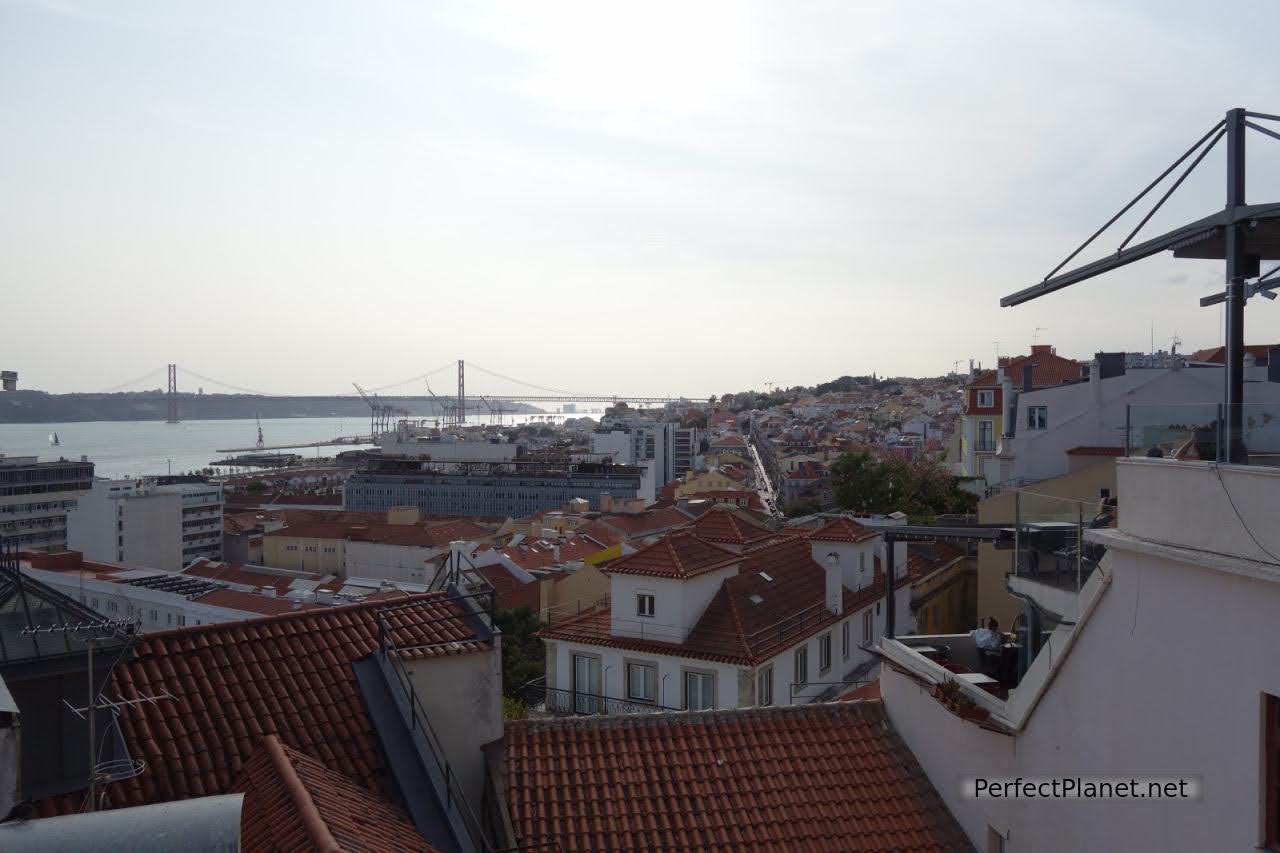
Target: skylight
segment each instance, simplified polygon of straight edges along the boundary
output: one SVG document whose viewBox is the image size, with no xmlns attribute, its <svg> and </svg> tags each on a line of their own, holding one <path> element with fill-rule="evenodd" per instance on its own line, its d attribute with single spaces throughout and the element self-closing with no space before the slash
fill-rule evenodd
<svg viewBox="0 0 1280 853">
<path fill-rule="evenodd" d="M 749 600 L 752 604 L 757 605 L 762 604 L 764 599 L 759 595 L 757 594 L 752 594 L 749 598 Z"/>
<path fill-rule="evenodd" d="M 766 581 L 771 582 L 775 579 L 764 571 L 760 571 L 758 575 Z"/>
</svg>

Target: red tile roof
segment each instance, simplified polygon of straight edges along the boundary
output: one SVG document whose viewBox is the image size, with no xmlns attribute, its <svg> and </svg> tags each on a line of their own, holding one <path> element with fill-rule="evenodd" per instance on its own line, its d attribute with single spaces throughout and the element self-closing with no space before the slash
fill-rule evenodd
<svg viewBox="0 0 1280 853">
<path fill-rule="evenodd" d="M 1190 361 L 1195 362 L 1225 364 L 1225 347 L 1221 346 L 1200 350 L 1188 357 Z M 1269 344 L 1265 345 L 1248 345 L 1244 347 L 1245 351 L 1260 359 L 1269 359 L 1269 353 L 1272 348 L 1280 346 L 1280 344 Z"/>
<path fill-rule="evenodd" d="M 207 561 L 197 561 L 183 570 L 181 574 L 190 575 L 232 584 L 256 587 L 273 586 L 282 594 L 288 591 L 293 581 L 299 579 L 306 581 L 319 581 L 324 576 L 313 573 L 298 573 L 286 575 L 248 570 L 240 566 L 226 563 L 214 563 Z"/>
<path fill-rule="evenodd" d="M 838 517 L 830 521 L 822 527 L 812 532 L 808 538 L 812 540 L 823 541 L 856 543 L 875 538 L 879 534 L 850 519 L 843 517 Z"/>
<path fill-rule="evenodd" d="M 425 853 L 436 850 L 421 837 L 405 814 L 348 778 L 325 767 L 322 763 L 282 744 L 275 735 L 265 735 L 257 752 L 245 763 L 231 793 L 245 793 L 241 819 L 243 849 L 276 853 L 302 853 L 312 851 L 359 851 L 366 853 L 417 851 Z"/>
<path fill-rule="evenodd" d="M 773 536 L 775 532 L 747 520 L 726 507 L 717 506 L 703 513 L 699 518 L 690 525 L 689 529 L 704 541 L 726 544 L 743 545 L 762 541 Z"/>
<path fill-rule="evenodd" d="M 470 540 L 488 537 L 491 532 L 467 519 L 429 525 L 377 523 L 352 525 L 344 522 L 318 521 L 303 521 L 266 533 L 267 537 L 290 537 L 324 539 L 338 539 L 385 544 L 431 548 L 442 547 L 454 540 Z"/>
<path fill-rule="evenodd" d="M 507 805 L 519 844 L 550 844 L 563 853 L 609 850 L 727 851 L 961 851 L 973 848 L 912 754 L 896 733 L 881 702 L 875 700 L 737 710 L 510 722 L 501 741 Z"/>
<path fill-rule="evenodd" d="M 874 559 L 872 583 L 858 591 L 844 589 L 842 615 L 833 614 L 825 605 L 825 569 L 814 562 L 809 541 L 795 536 L 739 555 L 739 574 L 724 580 L 683 643 L 644 640 L 611 634 L 611 605 L 600 606 L 551 625 L 538 633 L 544 638 L 727 663 L 756 665 L 884 597 L 884 579 L 879 558 Z M 910 584 L 909 574 L 895 581 L 895 589 Z"/>
<path fill-rule="evenodd" d="M 587 536 L 576 534 L 550 538 L 525 536 L 520 543 L 499 548 L 500 552 L 517 565 L 526 570 L 535 570 L 582 559 L 603 550 L 608 547 Z"/>
<path fill-rule="evenodd" d="M 482 650 L 489 646 L 471 639 L 472 629 L 462 618 L 459 605 L 440 592 L 410 596 L 392 605 L 371 602 L 298 611 L 284 615 L 150 633 L 134 648 L 134 657 L 116 666 L 113 677 L 114 693 L 124 699 L 171 694 L 174 698 L 123 708 L 117 721 L 129 756 L 146 761 L 146 773 L 105 787 L 108 807 L 143 805 L 227 792 L 264 735 L 272 734 L 377 794 L 383 791 L 384 762 L 350 664 L 377 649 L 378 614 L 390 625 L 393 642 L 402 647 L 444 644 L 405 653 L 420 658 Z M 78 812 L 85 794 L 79 792 L 37 802 L 40 816 Z"/>
<path fill-rule="evenodd" d="M 1023 366 L 1033 364 L 1032 382 L 1034 387 L 1039 388 L 1054 386 L 1081 379 L 1081 366 L 1077 361 L 1059 356 L 1048 345 L 1037 345 L 1031 354 L 1012 358 L 1003 364 L 1005 375 L 1011 379 L 1015 387 L 1021 387 Z M 973 379 L 966 387 L 992 387 L 997 385 L 997 371 L 992 370 L 981 374 Z"/>
<path fill-rule="evenodd" d="M 1126 449 L 1122 446 L 1078 446 L 1067 450 L 1065 454 L 1073 456 L 1091 456 L 1112 457 L 1123 456 Z"/>
<path fill-rule="evenodd" d="M 624 514 L 611 514 L 603 516 L 598 520 L 620 531 L 629 539 L 640 538 L 684 525 L 691 519 L 691 515 L 674 507 L 663 507 L 632 515 Z"/>
<path fill-rule="evenodd" d="M 606 569 L 608 573 L 628 574 L 679 579 L 691 578 L 725 566 L 738 559 L 738 554 L 717 544 L 705 541 L 689 531 L 680 531 L 668 535 L 656 542 L 610 563 Z"/>
</svg>

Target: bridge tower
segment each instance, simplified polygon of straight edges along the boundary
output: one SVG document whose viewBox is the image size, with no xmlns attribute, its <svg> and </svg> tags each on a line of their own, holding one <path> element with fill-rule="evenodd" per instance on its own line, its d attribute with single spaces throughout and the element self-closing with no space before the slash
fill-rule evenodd
<svg viewBox="0 0 1280 853">
<path fill-rule="evenodd" d="M 166 395 L 167 411 L 167 423 L 179 423 L 178 411 L 177 388 L 177 368 L 176 364 L 167 364 L 167 382 L 168 382 Z"/>
<path fill-rule="evenodd" d="M 466 412 L 465 387 L 465 360 L 459 359 L 457 363 L 458 367 L 457 413 L 457 425 L 460 427 L 465 424 Z"/>
</svg>

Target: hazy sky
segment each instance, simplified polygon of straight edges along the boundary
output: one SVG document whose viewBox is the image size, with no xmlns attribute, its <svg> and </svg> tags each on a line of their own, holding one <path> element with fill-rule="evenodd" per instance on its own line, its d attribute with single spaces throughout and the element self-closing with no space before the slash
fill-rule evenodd
<svg viewBox="0 0 1280 853">
<path fill-rule="evenodd" d="M 1153 323 L 1158 348 L 1179 332 L 1187 348 L 1219 344 L 1221 312 L 1196 303 L 1221 285 L 1221 264 L 1156 258 L 1020 308 L 998 308 L 999 297 L 1035 282 L 1234 105 L 1280 114 L 1280 4 L 1150 3 L 554 3 L 107 2 L 0 0 L 0 280 L 7 307 L 0 367 L 20 370 L 25 388 L 102 390 L 171 361 L 232 384 L 275 391 L 320 393 L 397 381 L 459 358 L 549 386 L 595 392 L 705 395 L 774 383 L 805 385 L 847 373 L 938 375 L 958 361 L 1026 350 L 1036 332 L 1066 355 L 1148 347 Z M 1208 214 L 1223 204 L 1222 158 L 1215 151 L 1152 226 Z M 1251 142 L 1251 202 L 1280 199 L 1280 141 Z M 1280 340 L 1280 303 L 1251 300 L 1245 325 L 1250 342 Z M 1102 239 L 1097 255 L 1113 250 L 1126 231 Z M 473 373 L 470 389 L 502 391 Z"/>
</svg>

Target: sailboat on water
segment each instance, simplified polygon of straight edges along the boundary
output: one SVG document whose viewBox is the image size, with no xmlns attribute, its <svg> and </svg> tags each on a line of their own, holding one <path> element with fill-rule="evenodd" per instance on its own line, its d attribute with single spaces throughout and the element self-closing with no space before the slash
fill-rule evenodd
<svg viewBox="0 0 1280 853">
<path fill-rule="evenodd" d="M 59 446 L 61 443 L 58 435 L 55 430 L 55 432 L 51 432 L 48 439 L 51 446 Z"/>
</svg>

